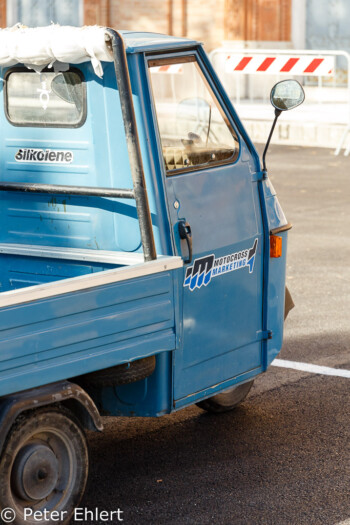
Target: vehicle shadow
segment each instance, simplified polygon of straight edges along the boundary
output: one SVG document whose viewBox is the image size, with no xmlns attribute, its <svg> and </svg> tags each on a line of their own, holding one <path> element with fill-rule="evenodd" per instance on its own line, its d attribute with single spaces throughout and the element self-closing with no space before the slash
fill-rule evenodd
<svg viewBox="0 0 350 525">
<path fill-rule="evenodd" d="M 125 523 L 190 524 L 289 524 L 307 525 L 323 523 L 331 525 L 347 517 L 348 504 L 350 431 L 347 419 L 348 403 L 348 380 L 317 376 L 310 376 L 297 382 L 249 398 L 233 412 L 220 415 L 207 414 L 196 407 L 191 407 L 178 413 L 158 419 L 135 419 L 121 418 L 108 421 L 104 435 L 88 434 L 91 453 L 90 483 L 81 506 L 110 510 L 121 508 Z"/>
</svg>

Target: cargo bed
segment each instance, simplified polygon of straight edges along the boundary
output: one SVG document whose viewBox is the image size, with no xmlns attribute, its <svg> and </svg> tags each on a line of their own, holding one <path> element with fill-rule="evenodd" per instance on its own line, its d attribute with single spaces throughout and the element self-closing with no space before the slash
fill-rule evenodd
<svg viewBox="0 0 350 525">
<path fill-rule="evenodd" d="M 1 256 L 14 255 L 21 257 L 63 258 L 105 262 L 120 266 L 112 269 L 4 292 L 0 294 L 0 396 L 112 366 L 175 348 L 175 324 L 174 285 L 177 281 L 177 271 L 183 264 L 181 257 L 161 257 L 151 262 L 143 262 L 141 254 L 99 252 L 92 250 L 65 249 L 65 251 L 45 247 L 11 246 L 2 244 L 0 248 Z"/>
</svg>

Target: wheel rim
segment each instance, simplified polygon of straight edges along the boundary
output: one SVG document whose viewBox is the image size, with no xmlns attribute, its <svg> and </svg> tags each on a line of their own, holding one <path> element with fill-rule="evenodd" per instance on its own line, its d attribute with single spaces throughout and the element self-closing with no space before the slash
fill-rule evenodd
<svg viewBox="0 0 350 525">
<path fill-rule="evenodd" d="M 12 486 L 15 493 L 24 500 L 40 501 L 48 497 L 55 488 L 58 481 L 59 471 L 59 467 L 57 458 L 52 449 L 46 443 L 38 442 L 33 442 L 22 448 L 17 455 L 14 465 L 12 480 Z"/>
<path fill-rule="evenodd" d="M 33 511 L 42 510 L 50 511 L 64 509 L 66 503 L 74 490 L 77 473 L 77 461 L 76 452 L 71 441 L 65 433 L 55 428 L 48 427 L 41 429 L 39 433 L 34 433 L 18 447 L 13 463 L 11 474 L 11 486 L 15 511 L 19 516 L 23 516 L 25 507 L 31 507 Z"/>
</svg>

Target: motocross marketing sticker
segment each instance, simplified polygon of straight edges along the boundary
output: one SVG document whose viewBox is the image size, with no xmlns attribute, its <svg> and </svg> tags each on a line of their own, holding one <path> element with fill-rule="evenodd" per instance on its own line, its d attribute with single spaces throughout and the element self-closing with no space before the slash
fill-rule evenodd
<svg viewBox="0 0 350 525">
<path fill-rule="evenodd" d="M 247 267 L 249 268 L 249 273 L 253 273 L 255 259 L 258 243 L 258 239 L 255 239 L 253 246 L 249 249 L 242 250 L 231 254 L 216 258 L 214 254 L 211 254 L 195 260 L 192 266 L 187 268 L 184 283 L 184 287 L 188 286 L 191 292 L 196 288 L 200 288 L 209 284 L 212 278 Z"/>
</svg>

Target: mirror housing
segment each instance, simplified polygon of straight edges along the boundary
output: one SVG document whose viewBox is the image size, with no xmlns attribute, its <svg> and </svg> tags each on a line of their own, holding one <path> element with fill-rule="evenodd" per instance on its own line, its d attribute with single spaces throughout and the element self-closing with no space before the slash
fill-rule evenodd
<svg viewBox="0 0 350 525">
<path fill-rule="evenodd" d="M 303 103 L 305 98 L 304 90 L 298 81 L 294 80 L 283 80 L 274 85 L 271 91 L 270 98 L 271 103 L 277 110 L 281 111 L 285 111 L 293 109 Z"/>
</svg>

